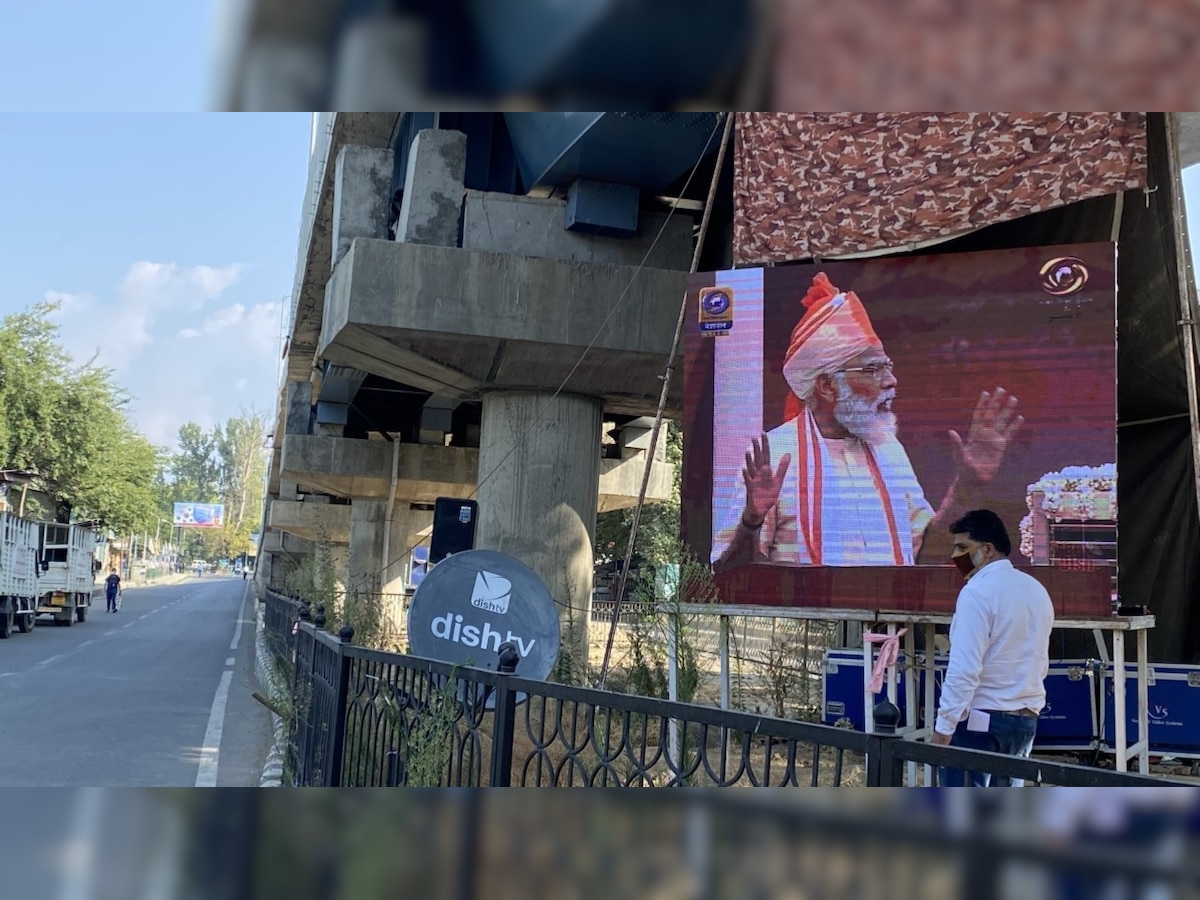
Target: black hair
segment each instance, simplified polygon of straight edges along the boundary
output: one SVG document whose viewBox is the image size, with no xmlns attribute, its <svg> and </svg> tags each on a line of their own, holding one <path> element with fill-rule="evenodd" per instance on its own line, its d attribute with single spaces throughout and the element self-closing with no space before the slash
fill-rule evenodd
<svg viewBox="0 0 1200 900">
<path fill-rule="evenodd" d="M 949 530 L 951 534 L 966 534 L 972 539 L 978 542 L 991 544 L 1006 557 L 1010 555 L 1012 547 L 1008 533 L 1003 522 L 995 512 L 984 509 L 970 511 L 950 525 Z"/>
</svg>

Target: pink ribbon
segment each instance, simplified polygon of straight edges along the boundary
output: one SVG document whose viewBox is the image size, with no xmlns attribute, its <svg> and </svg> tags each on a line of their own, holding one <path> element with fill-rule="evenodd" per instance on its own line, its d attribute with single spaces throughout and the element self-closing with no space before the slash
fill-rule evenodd
<svg viewBox="0 0 1200 900">
<path fill-rule="evenodd" d="M 880 643 L 879 653 L 873 668 L 870 686 L 872 693 L 878 693 L 882 688 L 887 668 L 895 664 L 898 658 L 899 650 L 899 639 L 906 633 L 907 629 L 903 628 L 893 635 L 872 633 L 864 631 L 863 640 L 868 643 Z"/>
</svg>

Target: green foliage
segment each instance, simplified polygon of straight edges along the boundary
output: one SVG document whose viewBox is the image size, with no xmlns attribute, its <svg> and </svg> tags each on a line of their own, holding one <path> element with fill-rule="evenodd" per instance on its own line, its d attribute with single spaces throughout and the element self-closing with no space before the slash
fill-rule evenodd
<svg viewBox="0 0 1200 900">
<path fill-rule="evenodd" d="M 673 467 L 672 491 L 667 502 L 645 504 L 642 510 L 635 553 L 643 556 L 652 563 L 669 562 L 675 560 L 680 534 L 680 503 L 683 432 L 674 421 L 668 421 L 659 441 L 665 441 L 665 455 L 667 463 Z M 622 509 L 599 514 L 597 518 L 595 548 L 596 559 L 602 561 L 623 558 L 627 548 L 634 509 Z"/>
<path fill-rule="evenodd" d="M 184 536 L 185 556 L 209 559 L 236 558 L 251 550 L 250 534 L 260 529 L 267 456 L 264 448 L 267 431 L 266 415 L 250 410 L 232 418 L 206 432 L 199 425 L 189 422 L 180 428 L 177 453 L 170 457 L 168 466 L 172 480 L 165 487 L 165 510 L 176 502 L 224 503 L 226 510 L 224 526 L 219 529 L 190 529 Z"/>
<path fill-rule="evenodd" d="M 228 419 L 223 427 L 216 427 L 213 432 L 213 440 L 219 462 L 220 491 L 222 500 L 226 505 L 228 518 L 237 528 L 249 522 L 257 525 L 262 499 L 262 482 L 265 476 L 267 459 L 264 449 L 268 423 L 264 414 L 251 411 Z"/>
<path fill-rule="evenodd" d="M 97 519 L 120 533 L 155 529 L 159 507 L 154 485 L 159 479 L 159 459 L 154 447 L 131 427 L 127 414 L 129 396 L 115 383 L 112 372 L 91 362 L 77 367 L 58 343 L 58 328 L 51 318 L 57 306 L 42 302 L 27 311 L 9 315 L 0 324 L 0 466 L 26 469 L 37 473 L 36 487 L 52 496 L 56 509 L 45 512 L 60 520 Z"/>
<path fill-rule="evenodd" d="M 638 695 L 666 698 L 668 694 L 670 636 L 674 630 L 677 643 L 677 699 L 686 703 L 693 701 L 703 678 L 696 640 L 697 622 L 704 613 L 694 611 L 694 606 L 715 603 L 718 599 L 715 584 L 709 568 L 678 540 L 674 546 L 671 558 L 678 562 L 663 564 L 661 568 L 678 567 L 676 577 L 654 581 L 644 578 L 632 582 L 627 589 L 627 608 L 654 610 L 635 619 L 628 632 L 630 663 L 608 683 L 612 689 Z"/>
<path fill-rule="evenodd" d="M 260 529 L 267 456 L 264 447 L 267 425 L 266 416 L 250 410 L 207 432 L 193 422 L 180 428 L 178 453 L 172 454 L 154 446 L 133 428 L 128 416 L 129 396 L 115 381 L 112 371 L 91 361 L 77 366 L 59 343 L 59 328 L 53 320 L 57 304 L 40 303 L 0 320 L 0 468 L 26 469 L 38 474 L 32 487 L 50 494 L 54 508 L 42 510 L 30 499 L 26 512 L 64 520 L 96 519 L 120 535 L 158 532 L 161 519 L 169 518 L 174 502 L 224 502 L 227 508 L 226 527 L 214 531 L 188 530 L 185 535 L 185 555 L 209 559 L 237 557 L 250 550 L 249 534 Z"/>
<path fill-rule="evenodd" d="M 404 763 L 405 783 L 408 787 L 443 787 L 443 775 L 447 770 L 461 708 L 457 694 L 458 686 L 457 667 L 439 688 L 432 685 L 426 705 L 409 720 L 401 741 L 401 755 Z"/>
<path fill-rule="evenodd" d="M 328 542 L 318 542 L 314 553 L 303 556 L 298 563 L 284 578 L 284 586 L 287 593 L 309 601 L 314 611 L 321 605 L 325 605 L 327 624 L 334 621 L 335 606 L 340 596 L 340 592 Z"/>
<path fill-rule="evenodd" d="M 219 489 L 220 462 L 217 458 L 216 437 L 205 433 L 198 424 L 188 422 L 179 429 L 178 440 L 179 451 L 171 458 L 171 469 L 177 502 L 218 503 Z"/>
</svg>

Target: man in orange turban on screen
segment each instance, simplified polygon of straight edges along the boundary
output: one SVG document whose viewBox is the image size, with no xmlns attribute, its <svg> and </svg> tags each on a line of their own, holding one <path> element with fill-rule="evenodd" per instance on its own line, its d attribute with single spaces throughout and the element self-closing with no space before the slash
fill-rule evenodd
<svg viewBox="0 0 1200 900">
<path fill-rule="evenodd" d="M 751 562 L 825 566 L 911 565 L 917 562 L 945 562 L 951 552 L 947 525 L 977 504 L 981 488 L 995 477 L 1009 442 L 1022 423 L 1016 398 L 1001 388 L 980 395 L 966 440 L 950 430 L 958 472 L 936 512 L 926 499 L 905 450 L 896 437 L 897 418 L 892 408 L 899 383 L 862 303 L 854 292 L 840 292 L 823 272 L 816 275 L 803 303 L 806 310 L 793 332 L 781 373 L 791 389 L 785 423 L 751 441 L 742 471 L 746 499 L 738 522 L 718 535 L 713 548 L 718 570 Z"/>
</svg>

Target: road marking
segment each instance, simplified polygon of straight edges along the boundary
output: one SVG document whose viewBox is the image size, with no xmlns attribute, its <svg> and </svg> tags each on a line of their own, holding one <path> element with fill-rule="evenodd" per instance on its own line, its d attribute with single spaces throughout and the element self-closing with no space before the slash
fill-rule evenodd
<svg viewBox="0 0 1200 900">
<path fill-rule="evenodd" d="M 238 617 L 234 636 L 230 646 L 231 651 L 237 650 L 241 635 L 244 623 L 244 612 L 246 600 L 249 595 L 248 588 L 243 590 L 243 597 L 238 610 Z"/>
<path fill-rule="evenodd" d="M 64 875 L 58 895 L 59 900 L 88 900 L 96 896 L 93 885 L 103 824 L 102 808 L 104 797 L 104 788 L 89 787 L 79 790 L 69 837 L 66 844 L 62 861 Z"/>
<path fill-rule="evenodd" d="M 67 654 L 59 654 L 41 661 L 34 666 L 33 668 L 37 669 L 46 667 L 62 659 Z"/>
<path fill-rule="evenodd" d="M 231 666 L 235 665 L 235 657 L 228 657 L 225 664 L 227 666 Z"/>
<path fill-rule="evenodd" d="M 222 676 L 214 698 L 206 731 L 200 751 L 200 760 L 195 787 L 216 787 L 219 758 L 219 747 L 221 739 L 228 695 L 233 672 L 226 669 Z"/>
<path fill-rule="evenodd" d="M 77 649 L 81 649 L 91 644 L 95 643 L 95 639 L 90 639 L 78 645 Z"/>
</svg>

